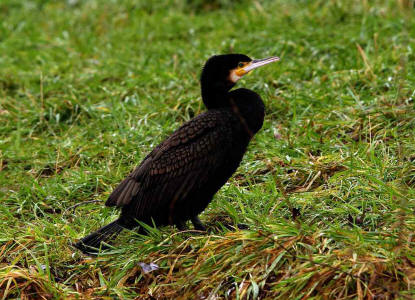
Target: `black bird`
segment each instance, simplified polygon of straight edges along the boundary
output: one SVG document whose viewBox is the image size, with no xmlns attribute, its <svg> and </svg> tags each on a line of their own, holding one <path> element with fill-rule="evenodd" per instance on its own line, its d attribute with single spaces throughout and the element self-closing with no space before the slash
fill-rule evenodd
<svg viewBox="0 0 415 300">
<path fill-rule="evenodd" d="M 217 191 L 222 187 L 235 171 L 239 165 L 250 141 L 263 125 L 264 115 L 264 105 L 260 95 L 250 90 L 242 88 L 230 91 L 241 77 L 256 68 L 280 60 L 276 57 L 254 60 L 243 54 L 215 55 L 207 60 L 201 75 L 201 89 L 202 99 L 208 111 L 197 116 L 184 124 L 146 156 L 139 166 L 118 185 L 109 197 L 105 205 L 121 208 L 121 214 L 118 219 L 80 240 L 75 246 L 86 254 L 96 253 L 98 248 L 104 248 L 101 241 L 110 241 L 124 228 L 131 229 L 138 226 L 137 220 L 152 225 L 175 225 L 181 230 L 185 228 L 185 222 L 191 220 L 195 229 L 204 231 L 205 228 L 198 216 L 208 205 Z"/>
</svg>

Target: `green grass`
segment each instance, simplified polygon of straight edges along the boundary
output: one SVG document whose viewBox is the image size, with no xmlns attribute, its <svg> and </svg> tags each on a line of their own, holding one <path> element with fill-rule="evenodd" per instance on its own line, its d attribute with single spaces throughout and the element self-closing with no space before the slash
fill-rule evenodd
<svg viewBox="0 0 415 300">
<path fill-rule="evenodd" d="M 214 1 L 155 1 L 79 1 L 3 0 L 0 6 L 0 299 L 80 298 L 165 299 L 374 299 L 378 297 L 410 299 L 415 296 L 415 109 L 415 19 L 407 1 L 322 1 Z M 256 58 L 279 55 L 281 62 L 256 71 L 238 84 L 259 92 L 266 105 L 266 119 L 263 128 L 254 139 L 238 171 L 218 193 L 201 218 L 212 230 L 204 235 L 181 233 L 171 227 L 152 229 L 148 237 L 126 231 L 112 249 L 96 258 L 85 258 L 69 244 L 117 217 L 118 212 L 102 205 L 113 188 L 155 146 L 181 124 L 205 110 L 201 103 L 198 80 L 202 64 L 210 55 L 230 52 L 243 53 Z M 142 272 L 139 262 L 155 262 L 161 269 L 147 274 Z M 249 230 L 228 231 L 223 224 L 248 223 Z M 300 209 L 301 214 L 293 221 L 292 208 Z"/>
</svg>

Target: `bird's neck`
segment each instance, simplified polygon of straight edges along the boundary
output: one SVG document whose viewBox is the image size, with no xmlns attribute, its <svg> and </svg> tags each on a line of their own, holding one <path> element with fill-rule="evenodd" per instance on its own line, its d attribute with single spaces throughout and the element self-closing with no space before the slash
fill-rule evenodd
<svg viewBox="0 0 415 300">
<path fill-rule="evenodd" d="M 201 89 L 202 99 L 207 109 L 215 109 L 225 107 L 230 107 L 231 105 L 230 101 L 229 91 L 232 86 L 224 84 L 202 84 Z"/>
</svg>

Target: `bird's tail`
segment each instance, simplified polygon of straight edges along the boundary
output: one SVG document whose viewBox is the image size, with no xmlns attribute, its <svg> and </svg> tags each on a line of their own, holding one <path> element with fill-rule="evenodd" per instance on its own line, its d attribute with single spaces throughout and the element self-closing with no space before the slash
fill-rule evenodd
<svg viewBox="0 0 415 300">
<path fill-rule="evenodd" d="M 109 247 L 100 244 L 102 242 L 109 242 L 115 238 L 124 228 L 124 227 L 120 225 L 119 220 L 117 220 L 101 228 L 78 241 L 74 246 L 75 247 L 80 250 L 85 254 L 93 255 L 98 253 L 100 249 L 105 249 Z"/>
</svg>

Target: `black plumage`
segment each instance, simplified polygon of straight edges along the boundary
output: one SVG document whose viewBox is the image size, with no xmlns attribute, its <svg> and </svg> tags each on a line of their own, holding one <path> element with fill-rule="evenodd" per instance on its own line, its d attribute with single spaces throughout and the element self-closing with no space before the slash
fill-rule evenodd
<svg viewBox="0 0 415 300">
<path fill-rule="evenodd" d="M 106 202 L 106 206 L 115 206 L 121 208 L 121 215 L 118 219 L 79 241 L 75 246 L 86 253 L 93 253 L 95 248 L 99 248 L 102 241 L 109 241 L 124 228 L 133 228 L 137 226 L 136 220 L 149 224 L 163 225 L 174 224 L 180 229 L 184 228 L 185 221 L 191 220 L 195 228 L 201 230 L 205 229 L 198 216 L 208 205 L 217 191 L 222 187 L 235 171 L 239 165 L 250 141 L 256 132 L 262 127 L 264 116 L 264 105 L 259 95 L 250 90 L 242 88 L 230 91 L 240 77 L 257 67 L 279 59 L 252 60 L 247 56 L 239 54 L 213 56 L 207 61 L 202 72 L 201 79 L 202 99 L 208 111 L 197 116 L 183 125 L 145 157 L 141 164 L 116 187 Z"/>
</svg>

